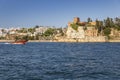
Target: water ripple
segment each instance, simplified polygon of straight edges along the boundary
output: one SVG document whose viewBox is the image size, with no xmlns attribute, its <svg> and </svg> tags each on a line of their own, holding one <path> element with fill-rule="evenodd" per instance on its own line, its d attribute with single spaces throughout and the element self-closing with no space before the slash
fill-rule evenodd
<svg viewBox="0 0 120 80">
<path fill-rule="evenodd" d="M 16 45 L 4 44 L 0 44 L 0 80 L 120 80 L 120 43 L 29 43 L 25 45 Z"/>
</svg>

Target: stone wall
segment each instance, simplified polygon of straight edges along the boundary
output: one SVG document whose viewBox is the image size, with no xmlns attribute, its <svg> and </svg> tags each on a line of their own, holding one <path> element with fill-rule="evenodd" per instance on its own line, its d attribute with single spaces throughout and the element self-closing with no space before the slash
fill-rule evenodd
<svg viewBox="0 0 120 80">
<path fill-rule="evenodd" d="M 104 42 L 108 41 L 108 38 L 106 36 L 102 36 L 90 37 L 86 36 L 88 37 L 82 38 L 62 38 L 62 37 L 54 41 L 63 42 Z"/>
</svg>

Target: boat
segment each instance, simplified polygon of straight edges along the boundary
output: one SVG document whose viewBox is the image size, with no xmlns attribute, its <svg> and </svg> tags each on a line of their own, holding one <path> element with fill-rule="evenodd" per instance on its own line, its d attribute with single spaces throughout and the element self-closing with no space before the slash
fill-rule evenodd
<svg viewBox="0 0 120 80">
<path fill-rule="evenodd" d="M 27 40 L 17 40 L 13 42 L 10 43 L 13 44 L 25 44 L 29 41 Z"/>
</svg>

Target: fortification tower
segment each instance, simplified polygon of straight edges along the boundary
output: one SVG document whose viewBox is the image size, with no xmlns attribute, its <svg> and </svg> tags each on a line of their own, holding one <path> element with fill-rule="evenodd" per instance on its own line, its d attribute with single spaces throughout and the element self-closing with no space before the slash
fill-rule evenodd
<svg viewBox="0 0 120 80">
<path fill-rule="evenodd" d="M 75 23 L 75 24 L 80 22 L 80 21 L 79 17 L 75 17 L 73 22 Z"/>
</svg>

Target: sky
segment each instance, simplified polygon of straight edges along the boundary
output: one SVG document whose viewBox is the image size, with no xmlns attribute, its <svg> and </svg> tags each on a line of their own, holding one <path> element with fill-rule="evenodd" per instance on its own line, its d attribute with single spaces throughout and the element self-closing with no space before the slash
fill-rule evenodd
<svg viewBox="0 0 120 80">
<path fill-rule="evenodd" d="M 87 21 L 87 18 L 90 17 L 93 21 L 97 19 L 102 20 L 108 17 L 114 18 L 116 17 L 120 17 L 120 0 L 0 0 L 0 28 L 18 27 L 33 27 L 37 25 L 42 26 L 49 26 L 62 27 L 66 27 L 68 22 L 72 22 L 74 17 L 79 17 L 80 19 L 80 21 Z"/>
</svg>

